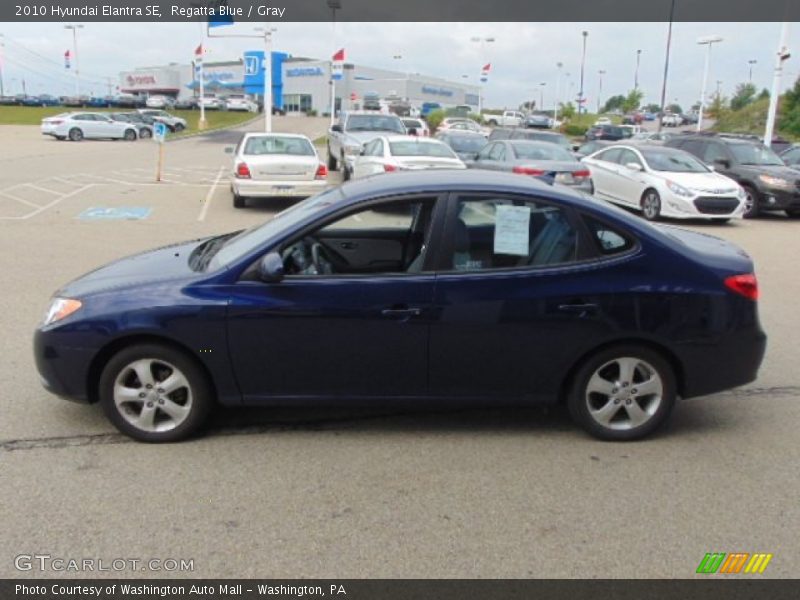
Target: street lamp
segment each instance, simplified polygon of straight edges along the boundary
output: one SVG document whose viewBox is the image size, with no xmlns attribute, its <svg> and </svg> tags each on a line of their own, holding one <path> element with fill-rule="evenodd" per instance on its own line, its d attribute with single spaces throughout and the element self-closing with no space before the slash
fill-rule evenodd
<svg viewBox="0 0 800 600">
<path fill-rule="evenodd" d="M 485 60 L 485 44 L 495 42 L 495 38 L 491 36 L 474 36 L 470 38 L 471 42 L 475 43 L 479 43 L 481 46 L 481 53 L 482 57 L 481 60 Z M 478 114 L 480 115 L 482 112 L 482 86 L 479 86 L 478 105 Z"/>
<path fill-rule="evenodd" d="M 5 95 L 4 92 L 3 75 L 4 53 L 5 44 L 4 43 L 4 34 L 0 33 L 0 97 Z"/>
<path fill-rule="evenodd" d="M 669 21 L 665 57 L 665 63 L 663 75 L 660 103 L 660 111 L 657 122 L 657 132 L 661 133 L 666 94 L 666 90 L 668 75 L 671 44 L 673 22 L 675 5 L 675 0 L 671 0 L 670 6 Z"/>
<path fill-rule="evenodd" d="M 72 30 L 73 38 L 73 49 L 75 65 L 75 76 L 76 96 L 80 96 L 79 69 L 77 41 L 77 30 L 85 28 L 82 24 L 71 24 L 63 26 L 66 30 Z"/>
<path fill-rule="evenodd" d="M 602 86 L 603 76 L 607 72 L 604 70 L 598 70 L 599 78 L 599 86 L 597 102 L 597 114 L 599 115 L 601 111 L 601 104 Z"/>
<path fill-rule="evenodd" d="M 702 127 L 703 114 L 705 106 L 705 98 L 707 81 L 712 45 L 715 43 L 721 42 L 723 38 L 717 35 L 698 38 L 697 43 L 700 45 L 706 45 L 707 49 L 705 61 L 703 78 L 701 91 L 700 104 L 698 116 L 698 121 L 696 130 L 700 131 Z"/>
<path fill-rule="evenodd" d="M 338 51 L 336 47 L 336 11 L 342 8 L 341 0 L 327 0 L 327 6 L 332 10 L 332 52 L 334 53 Z M 330 126 L 332 127 L 335 122 L 335 109 L 336 105 L 335 84 L 333 69 L 333 61 L 331 62 L 330 93 Z"/>
<path fill-rule="evenodd" d="M 583 105 L 584 89 L 584 72 L 585 66 L 586 48 L 588 33 L 588 31 L 583 31 L 582 33 L 583 43 L 582 56 L 580 78 L 580 88 L 578 98 L 578 113 L 581 114 L 581 109 Z"/>
<path fill-rule="evenodd" d="M 540 99 L 539 110 L 542 111 L 544 110 L 544 99 L 543 95 L 544 87 L 546 86 L 546 82 L 541 82 L 540 85 Z"/>
<path fill-rule="evenodd" d="M 558 71 L 557 70 L 556 86 L 554 100 L 554 113 L 552 127 L 555 129 L 558 116 L 558 106 L 560 99 L 560 80 L 561 70 L 564 64 L 558 61 L 556 64 Z"/>
<path fill-rule="evenodd" d="M 753 65 L 757 63 L 757 60 L 753 59 L 749 60 L 748 59 L 749 69 L 749 77 L 748 82 L 752 82 Z"/>
<path fill-rule="evenodd" d="M 636 63 L 635 74 L 634 89 L 637 90 L 639 86 L 638 73 L 639 75 L 640 58 L 642 50 L 638 49 L 636 52 Z"/>
<path fill-rule="evenodd" d="M 264 77 L 264 105 L 265 127 L 265 133 L 272 133 L 272 108 L 273 103 L 272 94 L 272 62 L 271 58 L 272 35 L 278 29 L 267 27 L 258 27 L 253 29 L 264 34 L 264 59 L 263 63 Z"/>
</svg>

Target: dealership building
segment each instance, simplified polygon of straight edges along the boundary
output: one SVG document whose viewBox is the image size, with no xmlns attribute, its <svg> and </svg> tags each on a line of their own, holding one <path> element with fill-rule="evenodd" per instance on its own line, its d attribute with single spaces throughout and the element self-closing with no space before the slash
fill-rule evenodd
<svg viewBox="0 0 800 600">
<path fill-rule="evenodd" d="M 360 109 L 364 96 L 377 96 L 384 99 L 404 100 L 420 108 L 424 103 L 437 103 L 445 107 L 467 105 L 477 108 L 479 103 L 479 90 L 478 86 L 426 76 L 344 63 L 341 78 L 335 85 L 337 110 Z M 315 111 L 319 114 L 329 113 L 331 98 L 331 61 L 289 57 L 286 53 L 272 52 L 272 88 L 274 105 L 289 112 Z M 165 95 L 179 99 L 190 98 L 199 94 L 198 70 L 191 64 L 171 64 L 162 66 L 146 67 L 120 73 L 120 92 L 141 95 Z M 263 97 L 263 51 L 245 52 L 241 59 L 231 61 L 205 62 L 203 69 L 204 93 L 223 97 L 230 94 L 246 94 L 253 97 Z"/>
</svg>

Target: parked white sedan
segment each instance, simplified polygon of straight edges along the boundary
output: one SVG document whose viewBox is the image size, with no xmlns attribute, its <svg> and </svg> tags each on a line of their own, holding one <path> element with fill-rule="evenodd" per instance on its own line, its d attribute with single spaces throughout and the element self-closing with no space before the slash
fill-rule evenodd
<svg viewBox="0 0 800 600">
<path fill-rule="evenodd" d="M 136 125 L 132 123 L 115 121 L 102 113 L 81 112 L 77 113 L 64 113 L 43 119 L 41 123 L 41 133 L 61 140 L 68 139 L 72 141 L 80 141 L 84 139 L 124 139 L 130 141 L 136 140 L 138 136 Z"/>
<path fill-rule="evenodd" d="M 231 188 L 233 195 L 233 205 L 236 209 L 245 207 L 247 198 L 285 198 L 300 199 L 311 196 L 323 190 L 327 185 L 327 167 L 321 161 L 310 139 L 304 135 L 292 134 L 247 133 L 235 149 L 231 148 L 225 150 L 234 154 L 233 166 L 231 176 Z"/>
<path fill-rule="evenodd" d="M 379 173 L 391 172 L 403 170 L 438 169 L 446 168 L 453 169 L 465 169 L 466 165 L 462 162 L 450 147 L 435 139 L 404 135 L 383 136 L 366 143 L 360 154 L 354 161 L 353 178 L 360 178 Z"/>
<path fill-rule="evenodd" d="M 633 145 L 617 144 L 598 151 L 581 160 L 589 167 L 594 185 L 594 195 L 598 198 L 641 211 L 647 220 L 656 220 L 661 216 L 680 219 L 709 219 L 723 222 L 733 218 L 742 218 L 745 208 L 746 195 L 742 187 L 734 180 L 713 171 L 688 152 L 652 144 Z"/>
</svg>

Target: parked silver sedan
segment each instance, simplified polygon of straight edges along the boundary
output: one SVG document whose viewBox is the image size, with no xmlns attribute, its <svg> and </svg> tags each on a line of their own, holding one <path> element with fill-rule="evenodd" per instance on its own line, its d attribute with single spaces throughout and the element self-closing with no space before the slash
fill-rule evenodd
<svg viewBox="0 0 800 600">
<path fill-rule="evenodd" d="M 360 178 L 379 173 L 398 171 L 428 169 L 466 169 L 465 165 L 450 147 L 442 142 L 434 139 L 405 135 L 382 136 L 366 143 L 360 154 L 355 160 L 353 168 L 353 178 Z"/>
<path fill-rule="evenodd" d="M 137 128 L 134 124 L 114 121 L 104 113 L 81 112 L 79 113 L 64 113 L 43 119 L 41 123 L 41 133 L 61 140 L 68 139 L 72 141 L 80 141 L 84 139 L 124 139 L 132 142 L 138 138 Z"/>
<path fill-rule="evenodd" d="M 229 147 L 226 151 L 234 154 L 231 176 L 231 189 L 233 196 L 233 205 L 236 209 L 246 207 L 246 198 L 284 198 L 301 199 L 314 195 L 327 187 L 327 167 L 321 161 L 310 139 L 304 135 L 294 134 L 286 134 L 246 133 L 235 149 Z"/>
<path fill-rule="evenodd" d="M 567 150 L 553 143 L 522 140 L 499 140 L 487 144 L 478 154 L 475 160 L 467 163 L 469 168 L 505 171 L 532 176 L 545 176 L 552 175 L 556 183 L 561 183 L 591 194 L 593 189 L 590 171 L 583 165 Z"/>
</svg>

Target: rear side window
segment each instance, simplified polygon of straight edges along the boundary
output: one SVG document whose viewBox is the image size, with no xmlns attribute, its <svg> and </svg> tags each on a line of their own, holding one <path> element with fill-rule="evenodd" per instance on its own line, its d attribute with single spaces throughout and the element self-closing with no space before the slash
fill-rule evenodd
<svg viewBox="0 0 800 600">
<path fill-rule="evenodd" d="M 611 148 L 598 154 L 595 159 L 613 163 L 619 163 L 619 159 L 622 152 L 622 148 Z"/>
<path fill-rule="evenodd" d="M 583 219 L 590 233 L 590 236 L 598 253 L 605 256 L 620 254 L 632 249 L 636 245 L 633 237 L 592 217 L 587 215 L 583 215 Z"/>
</svg>

